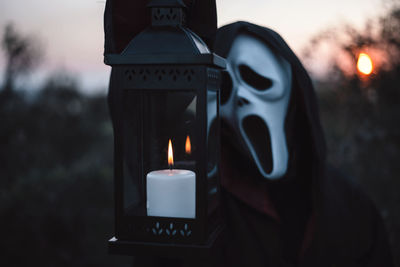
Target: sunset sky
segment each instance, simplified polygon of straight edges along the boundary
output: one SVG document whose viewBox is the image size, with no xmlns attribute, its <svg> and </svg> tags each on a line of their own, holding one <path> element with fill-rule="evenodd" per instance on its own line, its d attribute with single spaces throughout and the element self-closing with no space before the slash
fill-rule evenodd
<svg viewBox="0 0 400 267">
<path fill-rule="evenodd" d="M 79 80 L 83 88 L 87 91 L 106 89 L 110 68 L 103 64 L 103 16 L 105 0 L 36 0 L 32 1 L 22 0 L 0 0 L 0 34 L 2 34 L 5 26 L 8 22 L 12 22 L 20 32 L 36 36 L 43 45 L 45 54 L 44 61 L 33 75 L 33 79 L 36 84 L 40 83 L 48 74 L 56 70 L 63 70 L 73 73 Z M 348 23 L 361 28 L 366 19 L 381 14 L 383 7 L 382 0 L 337 0 L 333 1 L 319 0 L 305 0 L 299 1 L 281 0 L 277 1 L 265 0 L 217 0 L 219 26 L 239 20 L 244 20 L 272 28 L 280 33 L 292 48 L 299 54 L 313 35 L 328 27 L 339 26 L 344 23 Z M 0 72 L 3 73 L 5 64 L 4 55 L 0 53 Z"/>
</svg>

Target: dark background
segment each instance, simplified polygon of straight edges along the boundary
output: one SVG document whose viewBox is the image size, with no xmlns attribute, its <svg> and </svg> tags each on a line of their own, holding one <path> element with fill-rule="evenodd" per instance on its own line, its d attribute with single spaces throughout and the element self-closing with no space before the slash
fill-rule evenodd
<svg viewBox="0 0 400 267">
<path fill-rule="evenodd" d="M 19 88 L 16 82 L 25 76 L 40 63 L 44 52 L 35 39 L 21 34 L 10 23 L 5 29 L 2 39 L 2 48 L 7 58 L 7 64 L 3 84 L 0 90 L 0 178 L 0 200 L 1 232 L 0 250 L 6 257 L 6 266 L 40 265 L 45 266 L 128 266 L 132 262 L 129 257 L 107 255 L 107 240 L 113 235 L 113 196 L 112 129 L 109 118 L 105 95 L 88 95 L 83 93 L 74 77 L 66 72 L 59 72 L 50 76 L 40 89 L 33 92 L 30 87 Z M 314 37 L 303 57 L 308 58 L 319 57 L 314 51 L 325 42 L 334 42 L 341 54 L 339 60 L 331 62 L 331 67 L 325 78 L 314 79 L 320 102 L 321 116 L 329 149 L 329 162 L 343 171 L 366 191 L 376 204 L 385 222 L 396 263 L 400 262 L 400 143 L 400 7 L 393 6 L 372 28 L 367 24 L 364 31 L 345 26 Z M 358 54 L 365 47 L 379 51 L 383 63 L 368 77 L 340 66 L 343 56 L 355 66 Z M 334 38 L 340 35 L 348 38 Z"/>
</svg>

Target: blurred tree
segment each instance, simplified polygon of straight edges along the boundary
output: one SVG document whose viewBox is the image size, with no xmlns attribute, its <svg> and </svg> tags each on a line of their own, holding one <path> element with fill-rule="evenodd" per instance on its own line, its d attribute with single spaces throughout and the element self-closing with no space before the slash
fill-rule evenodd
<svg viewBox="0 0 400 267">
<path fill-rule="evenodd" d="M 42 57 L 42 54 L 37 42 L 33 37 L 23 36 L 17 32 L 14 26 L 10 23 L 5 26 L 4 34 L 2 40 L 2 47 L 5 53 L 6 59 L 6 66 L 4 76 L 4 84 L 3 86 L 5 90 L 12 90 L 14 86 L 14 82 L 19 75 L 28 73 L 35 66 L 39 63 Z"/>
<path fill-rule="evenodd" d="M 400 185 L 400 168 L 398 162 L 400 154 L 400 6 L 399 1 L 395 1 L 380 18 L 370 20 L 362 31 L 349 26 L 325 31 L 313 39 L 305 54 L 310 60 L 314 54 L 318 55 L 318 49 L 327 44 L 335 56 L 331 62 L 331 68 L 325 77 L 318 79 L 316 83 L 320 100 L 321 115 L 327 137 L 330 163 L 350 174 L 369 194 L 375 202 L 385 220 L 396 261 L 400 264 L 400 196 L 398 192 Z M 367 76 L 357 72 L 356 65 L 357 59 L 360 52 L 368 52 L 375 64 L 375 68 L 372 74 Z"/>
<path fill-rule="evenodd" d="M 27 38 L 8 26 L 8 30 L 4 31 L 3 47 L 8 57 L 9 71 L 5 73 L 9 81 L 5 83 L 7 90 L 0 90 L 0 163 L 0 212 L 2 232 L 0 250 L 5 257 L 1 264 L 5 266 L 24 266 L 28 265 L 49 266 L 124 266 L 130 259 L 107 255 L 107 240 L 113 232 L 112 165 L 112 129 L 108 114 L 105 95 L 84 95 L 80 90 L 78 81 L 66 71 L 59 71 L 48 78 L 41 89 L 28 97 L 24 90 L 12 90 L 16 76 L 22 77 L 37 63 Z"/>
</svg>

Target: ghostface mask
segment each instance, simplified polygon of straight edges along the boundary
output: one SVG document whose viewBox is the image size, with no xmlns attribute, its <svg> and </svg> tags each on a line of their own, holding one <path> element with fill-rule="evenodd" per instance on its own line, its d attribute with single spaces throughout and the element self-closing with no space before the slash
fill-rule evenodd
<svg viewBox="0 0 400 267">
<path fill-rule="evenodd" d="M 257 167 L 260 173 L 264 178 L 274 180 L 282 177 L 287 173 L 289 156 L 285 130 L 285 118 L 287 113 L 291 90 L 292 74 L 290 64 L 262 41 L 256 37 L 244 33 L 237 36 L 233 42 L 227 58 L 228 65 L 227 69 L 230 81 L 225 81 L 221 99 L 221 116 L 224 122 L 228 124 L 234 133 L 239 148 L 247 154 Z"/>
</svg>

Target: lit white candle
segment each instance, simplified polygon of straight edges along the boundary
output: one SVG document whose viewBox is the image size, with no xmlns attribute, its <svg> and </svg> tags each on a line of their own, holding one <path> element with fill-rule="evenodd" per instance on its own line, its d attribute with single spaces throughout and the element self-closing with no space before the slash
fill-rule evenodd
<svg viewBox="0 0 400 267">
<path fill-rule="evenodd" d="M 168 217 L 183 218 L 195 218 L 196 208 L 196 176 L 194 172 L 189 170 L 169 169 L 161 170 L 153 171 L 147 174 L 147 215 L 150 216 Z M 173 154 L 171 141 L 169 141 L 168 150 L 168 162 L 171 167 L 173 163 Z"/>
</svg>

